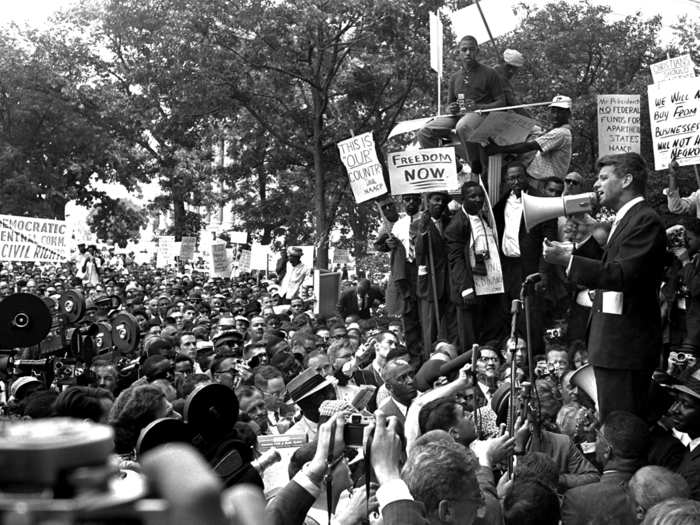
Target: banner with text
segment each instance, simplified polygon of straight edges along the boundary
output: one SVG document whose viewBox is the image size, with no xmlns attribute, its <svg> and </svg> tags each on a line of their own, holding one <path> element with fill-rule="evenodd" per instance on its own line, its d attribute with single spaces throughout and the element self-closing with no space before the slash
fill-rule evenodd
<svg viewBox="0 0 700 525">
<path fill-rule="evenodd" d="M 650 67 L 654 84 L 656 83 L 685 78 L 690 78 L 695 77 L 694 64 L 689 53 L 681 56 L 662 61 L 651 65 Z"/>
<path fill-rule="evenodd" d="M 0 260 L 11 261 L 60 262 L 66 259 L 66 221 L 6 215 L 0 215 Z"/>
<path fill-rule="evenodd" d="M 250 272 L 251 268 L 251 250 L 241 250 L 239 256 L 238 264 L 238 268 L 239 272 Z"/>
<path fill-rule="evenodd" d="M 672 158 L 676 158 L 680 166 L 700 164 L 700 77 L 686 79 L 674 80 L 648 86 L 648 95 L 655 168 L 657 170 L 666 169 Z"/>
<path fill-rule="evenodd" d="M 222 278 L 230 276 L 230 268 L 228 256 L 226 248 L 226 243 L 222 241 L 223 242 L 215 242 L 211 244 L 211 272 L 214 277 L 220 277 Z"/>
<path fill-rule="evenodd" d="M 453 147 L 437 148 L 398 152 L 388 154 L 388 168 L 392 195 L 400 195 L 433 191 L 447 191 L 457 188 L 458 184 L 455 159 L 455 151 Z"/>
<path fill-rule="evenodd" d="M 193 259 L 195 250 L 196 242 L 196 237 L 182 237 L 180 249 L 180 257 L 182 261 L 188 261 Z"/>
<path fill-rule="evenodd" d="M 630 152 L 640 153 L 640 95 L 615 94 L 597 95 L 599 156 Z"/>
<path fill-rule="evenodd" d="M 353 193 L 358 204 L 387 193 L 387 189 L 383 178 L 382 167 L 378 159 L 375 147 L 375 143 L 371 131 L 340 142 L 338 146 L 341 159 L 346 168 Z"/>
</svg>

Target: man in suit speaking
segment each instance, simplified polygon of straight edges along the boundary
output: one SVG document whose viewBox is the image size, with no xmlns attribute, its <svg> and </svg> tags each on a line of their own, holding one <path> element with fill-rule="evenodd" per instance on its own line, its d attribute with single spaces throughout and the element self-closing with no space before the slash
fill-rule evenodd
<svg viewBox="0 0 700 525">
<path fill-rule="evenodd" d="M 608 413 L 618 410 L 628 411 L 641 416 L 645 415 L 651 373 L 658 362 L 662 341 L 662 334 L 658 292 L 662 277 L 666 240 L 665 231 L 658 215 L 644 200 L 644 195 L 648 172 L 644 159 L 635 152 L 601 157 L 597 162 L 598 178 L 594 186 L 600 204 L 614 210 L 616 214 L 606 246 L 602 248 L 592 238 L 573 251 L 571 245 L 545 240 L 543 249 L 545 261 L 566 267 L 570 281 L 595 291 L 588 331 L 589 362 L 593 365 L 597 388 L 600 421 L 604 421 Z"/>
</svg>

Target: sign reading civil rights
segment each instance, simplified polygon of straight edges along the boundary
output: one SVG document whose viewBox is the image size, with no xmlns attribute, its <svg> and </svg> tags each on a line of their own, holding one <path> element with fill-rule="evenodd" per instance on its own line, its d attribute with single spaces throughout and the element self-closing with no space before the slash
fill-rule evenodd
<svg viewBox="0 0 700 525">
<path fill-rule="evenodd" d="M 694 65 L 690 54 L 686 54 L 653 64 L 650 67 L 654 84 L 657 83 L 684 78 L 691 78 L 695 76 Z"/>
<path fill-rule="evenodd" d="M 398 152 L 388 154 L 388 166 L 392 195 L 400 195 L 433 191 L 447 191 L 458 187 L 455 157 L 455 151 L 453 147 L 437 148 Z"/>
<path fill-rule="evenodd" d="M 66 260 L 66 221 L 6 215 L 0 215 L 0 260 L 11 261 L 58 262 Z"/>
<path fill-rule="evenodd" d="M 680 166 L 700 164 L 700 78 L 695 77 L 686 79 L 674 80 L 648 86 L 648 96 L 655 169 L 659 170 L 666 169 L 672 158 L 676 158 Z"/>
<path fill-rule="evenodd" d="M 597 99 L 599 155 L 600 158 L 605 155 L 632 152 L 640 153 L 640 95 L 610 94 L 608 95 L 598 95 Z"/>
<path fill-rule="evenodd" d="M 341 159 L 346 168 L 353 193 L 358 204 L 387 193 L 387 189 L 383 179 L 382 167 L 378 159 L 375 147 L 375 143 L 371 131 L 337 143 Z"/>
</svg>

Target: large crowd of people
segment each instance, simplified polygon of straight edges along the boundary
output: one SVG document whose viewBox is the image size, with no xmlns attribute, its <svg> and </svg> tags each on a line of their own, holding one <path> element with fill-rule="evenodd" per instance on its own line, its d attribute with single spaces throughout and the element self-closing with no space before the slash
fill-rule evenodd
<svg viewBox="0 0 700 525">
<path fill-rule="evenodd" d="M 342 280 L 335 313 L 314 314 L 319 291 L 312 288 L 311 269 L 301 262 L 301 250 L 290 245 L 274 272 L 215 279 L 203 269 L 135 264 L 133 257 L 82 246 L 73 260 L 62 264 L 4 263 L 0 272 L 0 297 L 26 292 L 58 301 L 70 290 L 85 298 L 85 315 L 68 329 L 77 331 L 126 311 L 134 316 L 139 343 L 129 353 L 103 347 L 67 380 L 49 379 L 37 366 L 2 370 L 6 399 L 3 407 L 6 419 L 78 418 L 111 426 L 121 469 L 154 472 L 154 466 L 138 454 L 145 433 L 155 420 L 184 418 L 196 394 L 209 385 L 235 393 L 236 413 L 223 418 L 214 445 L 206 437 L 212 429 L 196 429 L 192 445 L 208 465 L 179 445 L 161 451 L 156 475 L 164 469 L 214 472 L 216 490 L 247 484 L 249 499 L 236 499 L 240 523 L 309 524 L 473 524 L 700 524 L 700 279 L 700 211 L 697 194 L 680 197 L 673 162 L 669 170 L 668 210 L 688 216 L 668 230 L 644 199 L 649 168 L 639 154 L 628 153 L 600 158 L 591 189 L 579 173 L 568 171 L 571 155 L 570 113 L 575 101 L 558 94 L 551 102 L 552 129 L 511 145 L 469 143 L 465 118 L 470 111 L 499 107 L 519 100 L 508 81 L 525 60 L 516 50 L 506 51 L 500 72 L 479 63 L 477 41 L 467 36 L 458 46 L 465 63 L 450 81 L 449 115 L 426 125 L 418 134 L 421 147 L 436 147 L 455 125 L 471 170 L 458 196 L 439 191 L 378 200 L 383 223 L 372 244 L 389 255 L 389 271 L 381 283 L 360 276 L 357 268 Z M 527 229 L 523 195 L 557 198 L 581 195 L 588 189 L 595 204 L 590 212 L 546 219 Z M 482 176 L 495 153 L 504 158 L 502 199 L 490 206 Z M 301 438 L 289 455 L 264 455 L 260 443 L 281 435 Z M 225 466 L 233 450 L 239 459 L 234 469 Z M 20 348 L 16 359 L 36 358 Z"/>
</svg>

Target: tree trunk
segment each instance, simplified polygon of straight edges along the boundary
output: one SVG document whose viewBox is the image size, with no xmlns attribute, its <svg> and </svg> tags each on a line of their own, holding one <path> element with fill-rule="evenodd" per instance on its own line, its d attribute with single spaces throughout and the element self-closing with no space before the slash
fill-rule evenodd
<svg viewBox="0 0 700 525">
<path fill-rule="evenodd" d="M 185 220 L 186 216 L 184 199 L 180 196 L 173 195 L 173 217 L 174 235 L 176 241 L 181 241 L 185 227 Z"/>
<path fill-rule="evenodd" d="M 314 195 L 315 205 L 315 243 L 317 247 L 316 260 L 316 268 L 323 269 L 327 269 L 329 264 L 328 255 L 328 231 L 326 207 L 325 192 L 325 182 L 322 158 L 322 106 L 321 95 L 317 90 L 313 90 L 313 97 L 314 112 L 313 139 L 313 152 L 315 187 Z"/>
</svg>

